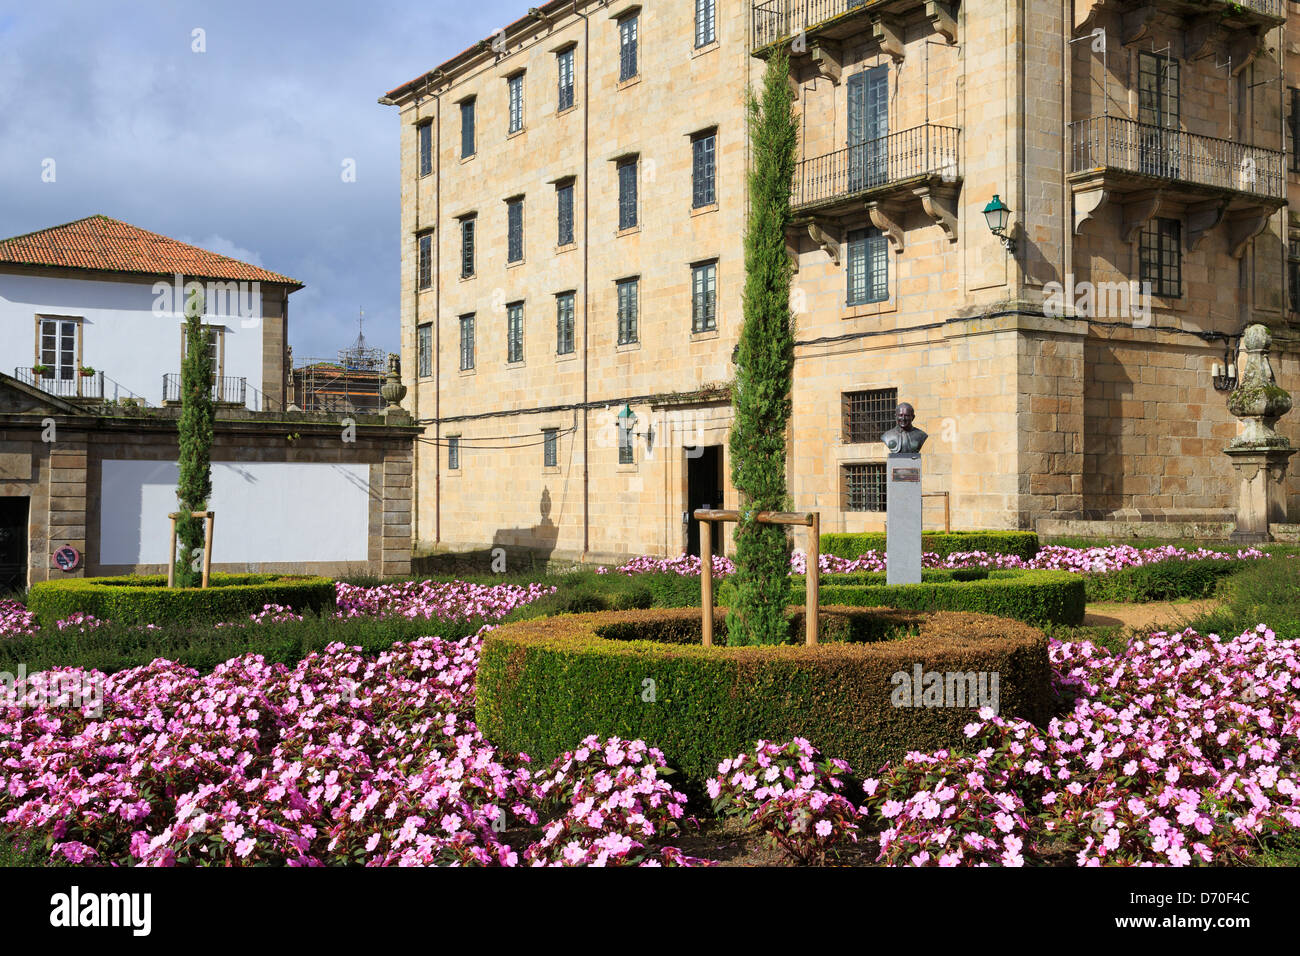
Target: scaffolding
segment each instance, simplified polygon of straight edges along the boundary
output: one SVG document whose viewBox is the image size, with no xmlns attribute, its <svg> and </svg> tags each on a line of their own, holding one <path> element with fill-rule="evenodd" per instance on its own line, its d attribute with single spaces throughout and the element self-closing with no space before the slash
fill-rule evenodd
<svg viewBox="0 0 1300 956">
<path fill-rule="evenodd" d="M 310 357 L 292 365 L 290 377 L 290 401 L 304 411 L 347 413 L 376 413 L 382 411 L 385 405 L 380 392 L 385 376 L 383 349 L 369 347 L 362 328 L 364 313 L 359 319 L 359 334 L 353 344 L 337 353 L 337 361 Z"/>
</svg>

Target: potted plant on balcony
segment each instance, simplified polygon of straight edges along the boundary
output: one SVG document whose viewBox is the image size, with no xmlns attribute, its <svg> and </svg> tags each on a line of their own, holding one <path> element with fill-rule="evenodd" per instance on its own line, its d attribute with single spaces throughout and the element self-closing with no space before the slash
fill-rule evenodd
<svg viewBox="0 0 1300 956">
<path fill-rule="evenodd" d="M 92 367 L 88 366 L 82 366 L 79 370 L 81 376 L 86 377 L 94 376 L 96 370 Z"/>
<path fill-rule="evenodd" d="M 32 374 L 39 378 L 53 377 L 53 367 L 37 363 L 31 367 Z"/>
</svg>

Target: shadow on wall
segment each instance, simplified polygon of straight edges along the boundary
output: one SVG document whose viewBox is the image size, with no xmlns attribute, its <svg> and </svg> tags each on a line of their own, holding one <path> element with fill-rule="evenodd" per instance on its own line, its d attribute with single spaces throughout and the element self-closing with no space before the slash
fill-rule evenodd
<svg viewBox="0 0 1300 956">
<path fill-rule="evenodd" d="M 551 520 L 552 503 L 549 488 L 544 487 L 539 500 L 539 522 L 531 526 L 499 529 L 494 533 L 491 548 L 422 556 L 412 559 L 412 572 L 418 575 L 472 573 L 514 573 L 547 566 L 558 541 L 559 526 Z"/>
</svg>

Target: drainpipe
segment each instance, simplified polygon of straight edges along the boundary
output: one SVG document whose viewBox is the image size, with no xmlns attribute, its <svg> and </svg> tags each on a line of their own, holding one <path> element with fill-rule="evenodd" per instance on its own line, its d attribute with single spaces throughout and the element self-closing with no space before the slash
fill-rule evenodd
<svg viewBox="0 0 1300 956">
<path fill-rule="evenodd" d="M 582 18 L 584 22 L 583 62 L 584 66 L 584 87 L 583 98 L 584 118 L 583 141 L 583 245 L 582 316 L 583 342 L 582 381 L 583 501 L 583 545 L 582 558 L 584 563 L 590 550 L 589 444 L 589 338 L 588 327 L 589 305 L 589 129 L 590 101 L 589 67 L 590 62 L 589 17 L 579 11 L 579 0 L 574 0 L 573 10 L 575 15 Z"/>
<path fill-rule="evenodd" d="M 432 242 L 434 250 L 434 272 L 435 306 L 433 356 L 435 396 L 435 544 L 441 543 L 441 424 L 440 409 L 441 405 L 440 348 L 441 316 L 441 280 L 440 259 L 441 237 L 441 118 L 440 93 L 433 94 L 435 107 L 434 121 L 435 230 Z M 419 501 L 415 491 L 418 487 L 417 481 L 413 487 L 414 500 Z M 434 78 L 440 80 L 443 74 L 437 73 Z"/>
</svg>

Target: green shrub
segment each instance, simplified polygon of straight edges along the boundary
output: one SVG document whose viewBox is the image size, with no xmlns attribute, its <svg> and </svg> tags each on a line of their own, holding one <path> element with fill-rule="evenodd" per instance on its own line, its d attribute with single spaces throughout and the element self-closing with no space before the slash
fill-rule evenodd
<svg viewBox="0 0 1300 956">
<path fill-rule="evenodd" d="M 991 554 L 1015 555 L 1029 561 L 1039 552 L 1039 542 L 1036 533 L 1024 531 L 956 531 L 952 532 L 927 532 L 922 534 L 922 551 L 937 553 L 945 558 L 949 553 L 981 551 Z M 820 536 L 821 552 L 843 558 L 852 559 L 873 550 L 883 552 L 886 548 L 886 535 L 883 531 L 862 533 L 825 533 Z"/>
<path fill-rule="evenodd" d="M 940 610 L 977 612 L 1017 619 L 1036 625 L 1059 624 L 1077 625 L 1083 621 L 1086 600 L 1083 576 L 1065 571 L 1006 569 L 936 569 L 923 571 L 921 584 L 886 585 L 884 572 L 856 572 L 840 575 L 825 575 L 820 579 L 819 602 L 824 605 L 845 605 L 859 607 L 888 607 L 924 611 Z M 805 579 L 801 576 L 791 576 L 790 604 L 802 604 L 805 600 Z M 733 593 L 728 582 L 724 580 L 717 590 L 718 604 L 725 605 Z"/>
<path fill-rule="evenodd" d="M 1164 561 L 1147 565 L 1128 567 L 1109 572 L 1084 574 L 1088 600 L 1107 602 L 1144 602 L 1185 598 L 1201 598 L 1213 595 L 1222 579 L 1238 572 L 1255 561 L 1210 559 L 1195 561 Z"/>
<path fill-rule="evenodd" d="M 827 755 L 844 758 L 863 774 L 911 749 L 929 750 L 960 745 L 974 710 L 969 707 L 897 707 L 893 702 L 899 672 L 911 676 L 917 664 L 926 671 L 998 674 L 999 713 L 1042 722 L 1052 708 L 1046 639 L 1041 632 L 1020 622 L 979 615 L 829 607 L 823 629 L 842 638 L 812 647 L 797 644 L 751 647 L 725 647 L 725 613 L 715 611 L 715 647 L 701 647 L 699 612 L 684 609 L 603 613 L 515 622 L 487 633 L 477 679 L 477 723 L 485 735 L 504 751 L 529 753 L 541 766 L 591 733 L 641 739 L 662 749 L 670 765 L 695 782 L 714 774 L 718 761 L 750 748 L 757 739 L 786 740 L 798 735 L 814 741 Z M 792 637 L 803 628 L 798 611 L 786 612 Z"/>
<path fill-rule="evenodd" d="M 0 671 L 15 673 L 21 664 L 29 674 L 53 667 L 79 666 L 111 673 L 147 664 L 159 658 L 175 661 L 205 673 L 226 660 L 248 653 L 262 654 L 268 661 L 290 665 L 336 641 L 359 648 L 368 653 L 378 653 L 398 642 L 429 635 L 457 639 L 475 633 L 485 622 L 479 619 L 463 621 L 414 620 L 399 616 L 382 619 L 361 617 L 344 619 L 307 614 L 302 621 L 227 627 L 210 625 L 170 626 L 151 630 L 135 625 L 109 624 L 81 632 L 75 628 L 44 630 L 38 635 L 0 639 Z"/>
<path fill-rule="evenodd" d="M 1194 621 L 1192 625 L 1199 633 L 1217 633 L 1222 636 L 1237 635 L 1262 623 L 1268 626 L 1282 639 L 1300 640 L 1300 559 L 1287 556 L 1279 556 L 1261 560 L 1244 562 L 1248 566 L 1226 583 L 1226 599 L 1223 606 Z"/>
<path fill-rule="evenodd" d="M 242 619 L 269 604 L 288 606 L 299 612 L 332 610 L 337 602 L 333 582 L 322 577 L 263 574 L 212 574 L 209 588 L 167 588 L 164 575 L 148 575 L 55 580 L 35 583 L 29 590 L 27 605 L 44 629 L 53 629 L 56 622 L 78 612 L 120 624 L 181 624 Z"/>
</svg>

